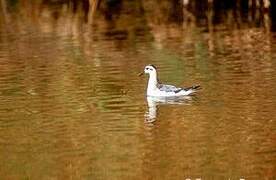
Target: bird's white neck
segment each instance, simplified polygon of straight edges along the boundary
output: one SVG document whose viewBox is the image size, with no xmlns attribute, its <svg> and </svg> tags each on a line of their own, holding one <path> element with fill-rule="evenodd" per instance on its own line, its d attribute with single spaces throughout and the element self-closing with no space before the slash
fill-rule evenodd
<svg viewBox="0 0 276 180">
<path fill-rule="evenodd" d="M 158 80 L 157 79 L 157 73 L 151 73 L 149 76 L 148 84 L 147 89 L 147 94 L 151 94 L 151 92 L 157 89 Z"/>
</svg>

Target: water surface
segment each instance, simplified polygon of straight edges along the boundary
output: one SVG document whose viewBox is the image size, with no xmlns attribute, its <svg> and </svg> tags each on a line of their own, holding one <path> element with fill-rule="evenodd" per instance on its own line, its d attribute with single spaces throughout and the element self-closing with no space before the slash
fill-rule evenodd
<svg viewBox="0 0 276 180">
<path fill-rule="evenodd" d="M 85 14 L 79 7 L 72 12 L 70 6 L 55 4 L 35 4 L 31 6 L 26 3 L 15 5 L 2 1 L 6 8 L 0 22 L 0 179 L 184 179 L 188 178 L 215 179 L 274 179 L 276 159 L 275 133 L 276 85 L 276 34 L 267 29 L 265 24 L 261 26 L 245 22 L 239 26 L 234 22 L 218 24 L 211 27 L 202 26 L 195 23 L 158 23 L 161 17 L 154 17 L 147 8 L 147 4 L 134 6 L 143 6 L 145 13 L 141 14 L 139 8 L 127 10 L 134 5 L 125 5 L 110 18 L 105 11 L 105 16 L 100 12 L 94 16 Z M 137 77 L 146 64 L 155 64 L 158 68 L 160 79 L 164 82 L 178 86 L 201 85 L 202 89 L 196 96 L 172 102 L 164 102 L 146 98 L 145 93 L 147 77 Z M 160 13 L 152 11 L 154 15 Z"/>
</svg>

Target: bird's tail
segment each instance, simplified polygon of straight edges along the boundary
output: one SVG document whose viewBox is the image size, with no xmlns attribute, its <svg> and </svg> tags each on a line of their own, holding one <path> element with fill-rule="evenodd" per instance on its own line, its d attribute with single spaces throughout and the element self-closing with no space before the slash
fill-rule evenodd
<svg viewBox="0 0 276 180">
<path fill-rule="evenodd" d="M 201 86 L 199 85 L 196 85 L 189 87 L 183 89 L 187 91 L 190 90 L 197 90 L 201 89 Z"/>
</svg>

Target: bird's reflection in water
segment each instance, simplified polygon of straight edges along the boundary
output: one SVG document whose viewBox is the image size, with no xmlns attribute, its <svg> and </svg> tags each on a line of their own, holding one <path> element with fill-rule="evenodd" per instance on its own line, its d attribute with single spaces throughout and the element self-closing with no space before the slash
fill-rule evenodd
<svg viewBox="0 0 276 180">
<path fill-rule="evenodd" d="M 152 122 L 156 121 L 158 108 L 159 105 L 177 105 L 175 104 L 184 105 L 182 104 L 188 105 L 190 104 L 193 97 L 191 96 L 173 97 L 154 97 L 148 96 L 147 98 L 148 110 L 145 114 L 145 121 L 149 123 L 154 123 Z"/>
</svg>

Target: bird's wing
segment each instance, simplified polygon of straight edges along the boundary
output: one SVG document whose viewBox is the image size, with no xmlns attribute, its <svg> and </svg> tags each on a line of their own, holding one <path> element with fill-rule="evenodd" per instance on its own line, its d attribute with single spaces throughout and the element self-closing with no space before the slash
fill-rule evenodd
<svg viewBox="0 0 276 180">
<path fill-rule="evenodd" d="M 171 92 L 175 92 L 176 93 L 182 90 L 182 88 L 178 88 L 172 85 L 159 84 L 158 87 L 160 91 Z"/>
</svg>

